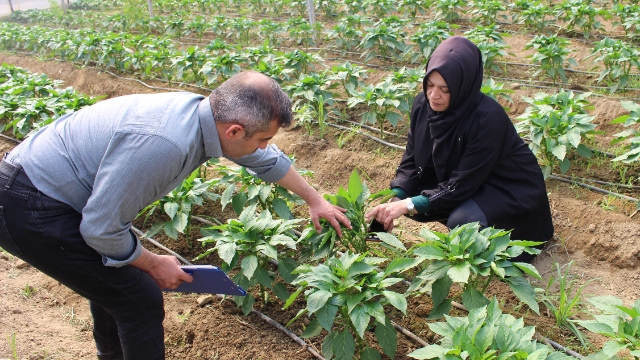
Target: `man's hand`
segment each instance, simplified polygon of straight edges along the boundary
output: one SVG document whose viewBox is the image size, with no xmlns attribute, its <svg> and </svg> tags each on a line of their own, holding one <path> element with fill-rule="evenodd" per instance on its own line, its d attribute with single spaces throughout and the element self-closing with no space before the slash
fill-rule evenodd
<svg viewBox="0 0 640 360">
<path fill-rule="evenodd" d="M 140 269 L 150 275 L 161 289 L 175 289 L 178 285 L 184 281 L 189 282 L 193 281 L 193 276 L 185 272 L 180 267 L 180 263 L 174 256 L 164 255 L 156 255 L 143 248 L 142 255 L 129 264 Z"/>
<path fill-rule="evenodd" d="M 321 232 L 321 226 L 318 218 L 324 218 L 335 228 L 338 235 L 342 236 L 340 226 L 340 222 L 348 228 L 352 229 L 351 223 L 345 215 L 346 209 L 335 206 L 331 204 L 326 200 L 302 178 L 292 165 L 286 175 L 280 180 L 277 183 L 301 197 L 308 204 L 311 219 L 317 232 Z"/>
<path fill-rule="evenodd" d="M 346 209 L 333 205 L 323 198 L 320 197 L 312 202 L 308 202 L 311 220 L 317 232 L 320 233 L 322 229 L 318 218 L 324 218 L 334 227 L 339 237 L 343 237 L 341 232 L 340 223 L 344 224 L 347 228 L 352 229 L 349 219 L 344 214 Z"/>
<path fill-rule="evenodd" d="M 398 218 L 403 215 L 408 214 L 407 202 L 394 197 L 390 202 L 383 204 L 377 206 L 366 214 L 365 215 L 368 222 L 373 218 L 383 225 L 386 231 L 389 232 L 394 228 L 394 220 Z"/>
</svg>

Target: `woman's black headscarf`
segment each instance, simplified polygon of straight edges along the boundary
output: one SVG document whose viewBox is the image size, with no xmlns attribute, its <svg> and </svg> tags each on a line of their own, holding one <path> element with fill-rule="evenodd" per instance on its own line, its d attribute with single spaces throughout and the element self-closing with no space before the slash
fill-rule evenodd
<svg viewBox="0 0 640 360">
<path fill-rule="evenodd" d="M 423 81 L 423 88 L 426 96 L 428 76 L 435 70 L 444 78 L 449 90 L 450 100 L 448 108 L 442 112 L 436 112 L 428 104 L 428 117 L 430 133 L 434 143 L 432 151 L 436 172 L 439 179 L 447 179 L 453 169 L 449 169 L 446 163 L 447 155 L 456 144 L 455 137 L 459 127 L 464 124 L 483 96 L 480 91 L 482 83 L 483 71 L 481 53 L 477 46 L 464 37 L 456 36 L 447 39 L 438 46 L 427 63 L 426 75 Z"/>
</svg>

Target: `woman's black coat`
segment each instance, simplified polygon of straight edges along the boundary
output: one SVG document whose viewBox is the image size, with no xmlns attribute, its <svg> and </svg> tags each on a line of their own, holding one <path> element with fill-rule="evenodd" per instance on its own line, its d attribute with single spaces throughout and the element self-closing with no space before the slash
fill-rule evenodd
<svg viewBox="0 0 640 360">
<path fill-rule="evenodd" d="M 553 235 L 553 227 L 545 184 L 541 170 L 534 155 L 519 136 L 503 108 L 494 100 L 480 93 L 474 100 L 473 110 L 457 128 L 455 138 L 456 144 L 450 147 L 450 153 L 433 156 L 434 142 L 431 135 L 427 113 L 428 107 L 424 92 L 420 93 L 414 101 L 406 150 L 397 171 L 397 176 L 391 183 L 391 187 L 401 187 L 409 196 L 423 195 L 429 197 L 451 186 L 455 190 L 431 201 L 429 215 L 449 214 L 454 208 L 468 198 L 473 198 L 485 214 L 490 226 L 503 229 L 513 229 L 511 239 L 546 241 Z"/>
</svg>

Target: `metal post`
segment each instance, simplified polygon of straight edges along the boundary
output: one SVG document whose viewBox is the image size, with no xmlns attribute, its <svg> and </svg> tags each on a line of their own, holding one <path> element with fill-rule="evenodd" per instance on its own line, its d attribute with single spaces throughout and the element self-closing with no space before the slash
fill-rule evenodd
<svg viewBox="0 0 640 360">
<path fill-rule="evenodd" d="M 12 1 L 10 0 L 8 0 L 11 12 L 12 13 L 14 12 L 13 5 L 12 6 Z"/>
<path fill-rule="evenodd" d="M 148 6 L 149 12 L 149 16 L 152 17 L 154 16 L 153 11 L 153 4 L 152 0 L 148 0 Z"/>
<path fill-rule="evenodd" d="M 315 19 L 314 4 L 313 0 L 307 0 L 307 4 L 309 17 L 309 22 L 313 30 L 313 40 L 315 43 L 315 27 L 314 29 Z"/>
<path fill-rule="evenodd" d="M 65 3 L 65 0 L 60 0 L 61 4 L 61 7 L 64 13 L 65 12 L 66 14 L 67 7 Z"/>
</svg>

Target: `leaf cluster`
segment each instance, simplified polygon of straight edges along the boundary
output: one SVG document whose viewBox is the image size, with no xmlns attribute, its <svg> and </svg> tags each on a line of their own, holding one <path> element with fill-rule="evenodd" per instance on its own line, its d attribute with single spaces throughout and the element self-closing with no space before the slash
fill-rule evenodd
<svg viewBox="0 0 640 360">
<path fill-rule="evenodd" d="M 488 228 L 480 230 L 477 222 L 454 227 L 448 234 L 422 229 L 419 235 L 426 241 L 411 248 L 410 253 L 427 266 L 413 281 L 407 292 L 432 292 L 433 309 L 429 315 L 430 320 L 439 318 L 450 311 L 452 299 L 447 298 L 453 283 L 458 283 L 463 287 L 462 301 L 469 310 L 486 305 L 490 302 L 483 294 L 490 282 L 495 278 L 508 284 L 516 296 L 538 314 L 539 307 L 535 299 L 534 289 L 524 277 L 525 274 L 541 279 L 538 271 L 531 264 L 511 261 L 522 253 L 537 254 L 541 251 L 532 247 L 542 243 L 528 241 L 510 240 L 510 231 Z"/>
<path fill-rule="evenodd" d="M 547 346 L 537 343 L 533 338 L 535 334 L 535 326 L 525 326 L 522 318 L 515 319 L 511 314 L 503 314 L 495 297 L 491 302 L 484 306 L 470 310 L 469 315 L 465 317 L 455 317 L 445 316 L 446 322 L 429 324 L 430 330 L 443 337 L 438 344 L 434 344 L 414 351 L 407 356 L 417 359 L 432 359 L 453 360 L 457 359 L 472 360 L 492 360 L 497 359 L 512 360 L 567 360 L 572 358 Z"/>
<path fill-rule="evenodd" d="M 628 139 L 629 144 L 625 146 L 625 153 L 613 159 L 612 161 L 621 161 L 625 163 L 630 163 L 640 159 L 640 127 L 636 125 L 640 125 L 640 105 L 630 101 L 621 101 L 621 105 L 630 113 L 617 118 L 612 121 L 613 124 L 618 124 L 622 123 L 627 129 L 614 135 L 615 139 L 610 144 L 615 144 Z"/>
<path fill-rule="evenodd" d="M 587 110 L 593 109 L 591 105 L 586 99 L 591 93 L 574 94 L 575 92 L 562 90 L 553 96 L 543 93 L 536 94 L 534 98 L 523 97 L 524 101 L 530 104 L 522 115 L 518 116 L 516 127 L 519 133 L 527 132 L 531 140 L 529 147 L 541 160 L 545 179 L 549 176 L 558 163 L 562 173 L 566 173 L 570 167 L 570 161 L 567 157 L 568 152 L 574 147 L 581 156 L 590 157 L 593 152 L 580 142 L 587 135 L 595 134 L 595 126 L 592 122 L 595 117 L 588 114 Z"/>
</svg>

